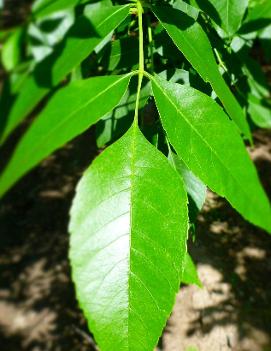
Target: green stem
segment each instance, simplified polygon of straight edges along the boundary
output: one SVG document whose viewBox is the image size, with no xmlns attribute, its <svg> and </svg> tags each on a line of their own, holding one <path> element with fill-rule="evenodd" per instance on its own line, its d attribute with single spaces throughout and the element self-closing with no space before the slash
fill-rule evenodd
<svg viewBox="0 0 271 351">
<path fill-rule="evenodd" d="M 137 0 L 136 6 L 137 6 L 138 19 L 139 33 L 139 61 L 138 80 L 137 95 L 136 99 L 135 114 L 134 118 L 135 124 L 138 124 L 139 107 L 140 97 L 141 88 L 144 74 L 144 45 L 143 24 L 143 15 L 144 11 L 140 0 Z"/>
<path fill-rule="evenodd" d="M 150 61 L 151 61 L 150 71 L 152 74 L 154 70 L 154 66 L 153 49 L 153 38 L 151 24 L 150 16 L 148 13 L 148 36 L 150 52 Z"/>
</svg>

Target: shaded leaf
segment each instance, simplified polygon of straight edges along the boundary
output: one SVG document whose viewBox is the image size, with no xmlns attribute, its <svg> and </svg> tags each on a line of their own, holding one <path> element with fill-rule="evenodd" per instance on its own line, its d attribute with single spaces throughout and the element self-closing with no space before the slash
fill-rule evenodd
<svg viewBox="0 0 271 351">
<path fill-rule="evenodd" d="M 182 283 L 189 285 L 197 285 L 198 287 L 202 287 L 202 284 L 200 280 L 198 275 L 196 266 L 191 257 L 187 252 L 185 259 L 184 270 L 182 277 Z"/>
<path fill-rule="evenodd" d="M 181 176 L 184 182 L 185 188 L 188 194 L 189 194 L 196 206 L 199 212 L 202 208 L 205 202 L 207 189 L 205 185 L 190 171 L 182 160 L 175 154 L 170 150 L 169 157 L 168 157 L 173 166 Z"/>
<path fill-rule="evenodd" d="M 248 106 L 248 111 L 254 123 L 258 126 L 262 128 L 271 128 L 271 104 L 264 103 L 262 100 L 250 94 L 248 100 L 249 108 Z"/>
</svg>

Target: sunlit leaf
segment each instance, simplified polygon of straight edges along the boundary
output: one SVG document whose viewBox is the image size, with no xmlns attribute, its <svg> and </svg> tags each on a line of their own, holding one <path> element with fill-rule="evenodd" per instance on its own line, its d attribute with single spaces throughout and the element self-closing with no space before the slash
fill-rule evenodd
<svg viewBox="0 0 271 351">
<path fill-rule="evenodd" d="M 152 83 L 153 91 L 164 129 L 165 129 L 170 142 L 179 156 L 190 170 L 206 184 L 211 189 L 228 200 L 246 219 L 271 233 L 271 207 L 258 178 L 256 170 L 234 125 L 216 102 L 206 95 L 188 86 L 167 82 L 157 76 Z"/>
<path fill-rule="evenodd" d="M 123 76 L 113 76 L 97 77 L 84 80 L 78 80 L 73 82 L 67 87 L 62 89 L 52 98 L 46 107 L 37 118 L 23 137 L 16 148 L 12 157 L 6 168 L 0 178 L 0 195 L 3 195 L 16 181 L 48 155 L 85 130 L 114 108 L 118 104 L 125 92 L 130 79 L 130 74 Z"/>
<path fill-rule="evenodd" d="M 172 308 L 179 286 L 185 258 L 188 220 L 187 215 L 187 200 L 181 179 L 171 166 L 166 158 L 148 142 L 135 125 L 117 142 L 105 150 L 94 162 L 85 174 L 79 184 L 71 212 L 70 233 L 71 231 L 70 252 L 73 279 L 76 285 L 78 299 L 101 351 L 129 350 L 144 351 L 153 351 Z"/>
</svg>

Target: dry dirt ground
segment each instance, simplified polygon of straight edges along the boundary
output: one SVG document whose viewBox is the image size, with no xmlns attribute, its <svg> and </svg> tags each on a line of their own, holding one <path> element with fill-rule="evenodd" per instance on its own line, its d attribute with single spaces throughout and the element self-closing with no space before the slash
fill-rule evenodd
<svg viewBox="0 0 271 351">
<path fill-rule="evenodd" d="M 74 193 L 74 187 L 81 174 L 98 152 L 94 148 L 93 131 L 89 131 L 49 158 L 27 176 L 5 197 L 0 206 L 0 351 L 94 351 L 95 346 L 87 330 L 83 316 L 77 307 L 67 259 L 68 241 L 67 227 L 69 206 Z M 159 350 L 174 351 L 271 351 L 271 237 L 260 230 L 248 224 L 223 200 L 209 193 L 204 210 L 198 218 L 196 243 L 190 243 L 190 250 L 198 266 L 200 276 L 204 285 L 203 290 L 193 286 L 182 287 L 177 297 L 175 308 L 160 341 Z M 255 133 L 256 147 L 252 153 L 267 191 L 271 195 L 271 132 L 262 131 Z"/>
</svg>

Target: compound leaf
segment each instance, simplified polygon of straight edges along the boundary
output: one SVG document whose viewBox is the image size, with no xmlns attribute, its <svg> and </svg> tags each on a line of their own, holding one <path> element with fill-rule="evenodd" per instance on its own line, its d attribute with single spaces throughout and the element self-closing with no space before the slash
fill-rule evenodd
<svg viewBox="0 0 271 351">
<path fill-rule="evenodd" d="M 153 351 L 172 308 L 180 283 L 186 251 L 186 245 L 188 224 L 187 199 L 181 179 L 169 163 L 167 159 L 146 140 L 134 123 L 125 135 L 101 154 L 86 172 L 79 184 L 71 212 L 70 230 L 71 234 L 70 247 L 70 255 L 73 279 L 76 285 L 78 299 L 101 351 L 129 350 L 134 351 Z"/>
<path fill-rule="evenodd" d="M 248 98 L 248 102 L 249 106 L 248 107 L 248 111 L 251 117 L 251 118 L 256 125 L 262 128 L 271 128 L 271 104 L 263 103 L 266 102 L 251 94 L 249 94 Z"/>
<path fill-rule="evenodd" d="M 2 195 L 22 176 L 48 155 L 85 130 L 114 108 L 119 103 L 127 88 L 131 74 L 121 76 L 107 76 L 90 78 L 86 80 L 75 81 L 55 94 L 46 107 L 37 118 L 23 137 L 14 152 L 9 163 L 0 178 L 0 195 Z"/>
<path fill-rule="evenodd" d="M 168 7 L 155 7 L 154 12 L 169 35 L 175 44 L 204 80 L 210 83 L 217 95 L 220 99 L 229 115 L 233 119 L 240 130 L 247 138 L 251 140 L 250 130 L 244 114 L 239 104 L 231 92 L 220 73 L 213 53 L 211 45 L 206 34 L 200 25 L 191 17 L 179 10 Z"/>
<path fill-rule="evenodd" d="M 270 232 L 271 232 L 271 207 L 258 178 L 256 170 L 250 159 L 243 143 L 234 126 L 217 103 L 206 95 L 188 86 L 168 82 L 156 76 L 152 83 L 153 91 L 164 129 L 165 129 L 170 142 L 179 156 L 190 170 L 215 192 L 224 197 L 242 214 L 244 218 Z"/>
</svg>

